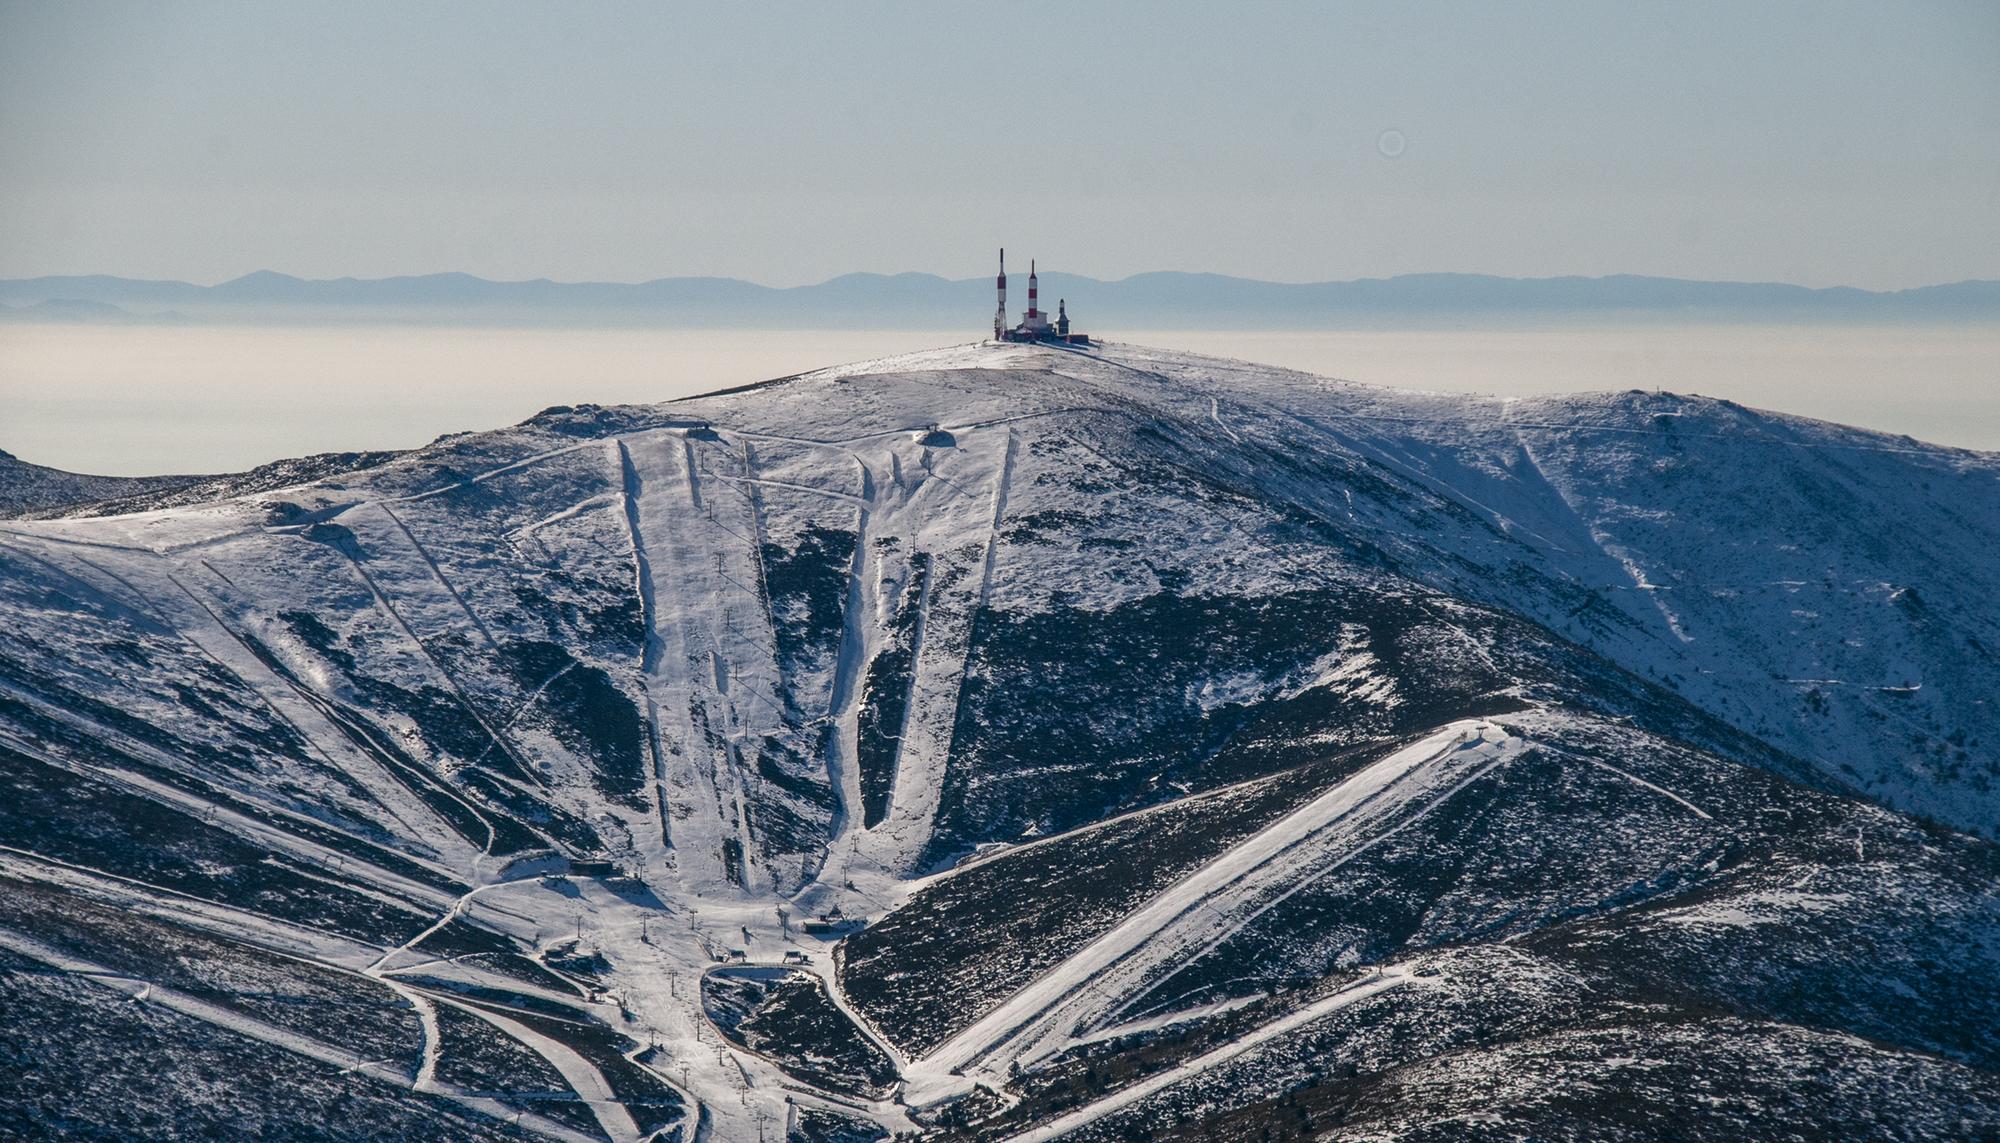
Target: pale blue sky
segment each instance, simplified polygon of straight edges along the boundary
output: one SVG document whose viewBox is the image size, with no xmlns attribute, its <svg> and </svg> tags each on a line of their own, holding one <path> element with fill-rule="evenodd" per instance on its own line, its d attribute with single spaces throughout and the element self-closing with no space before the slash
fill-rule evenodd
<svg viewBox="0 0 2000 1143">
<path fill-rule="evenodd" d="M 314 277 L 464 270 L 490 277 L 630 280 L 709 273 L 791 285 L 854 270 L 985 274 L 995 245 L 1100 278 L 1169 267 L 1296 281 L 1440 270 L 1526 275 L 1623 272 L 1889 287 L 2000 275 L 2000 4 L 1341 5 L 1070 4 L 734 6 L 0 3 L 0 276 L 91 272 L 212 282 L 263 267 Z M 1401 132 L 1402 154 L 1384 155 L 1383 132 Z"/>
</svg>

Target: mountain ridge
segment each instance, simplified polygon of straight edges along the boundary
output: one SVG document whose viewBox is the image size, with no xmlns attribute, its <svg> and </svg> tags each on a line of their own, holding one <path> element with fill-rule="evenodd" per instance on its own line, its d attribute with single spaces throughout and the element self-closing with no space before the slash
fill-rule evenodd
<svg viewBox="0 0 2000 1143">
<path fill-rule="evenodd" d="M 848 325 L 867 320 L 916 328 L 953 328 L 991 304 L 990 278 L 950 279 L 927 273 L 851 273 L 800 287 L 770 287 L 727 277 L 672 277 L 637 283 L 490 280 L 456 272 L 369 279 L 306 279 L 263 269 L 213 286 L 92 276 L 0 280 L 0 306 L 68 305 L 72 320 L 90 320 L 85 305 L 119 307 L 106 321 L 168 314 L 163 320 L 280 321 L 458 320 L 508 324 L 591 323 L 679 326 Z M 1076 301 L 1079 320 L 1129 325 L 1207 321 L 1221 328 L 1338 328 L 1345 323 L 1547 319 L 1761 321 L 1986 321 L 2000 319 L 2000 281 L 1974 280 L 1888 291 L 1624 275 L 1511 278 L 1480 274 L 1430 273 L 1309 283 L 1279 283 L 1208 273 L 1157 270 L 1108 281 L 1053 271 L 1043 276 L 1048 293 Z"/>
<path fill-rule="evenodd" d="M 1836 1138 L 1862 1120 L 1907 1139 L 1975 1134 L 1999 1122 L 1996 760 L 1979 732 L 1999 668 L 1991 546 L 2000 536 L 2000 459 L 1708 400 L 1644 392 L 1509 400 L 1378 389 L 1212 358 L 1114 344 L 1089 353 L 1044 346 L 963 346 L 843 366 L 657 406 L 573 406 L 285 486 L 213 485 L 202 501 L 0 526 L 0 773 L 8 784 L 0 983 L 57 1066 L 30 1072 L 33 1105 L 103 1135 L 140 1129 L 103 1081 L 141 1018 L 175 1029 L 155 1100 L 191 1123 L 231 1106 L 280 1131 L 351 1103 L 352 1137 L 801 1140 L 1231 1138 L 1674 1138 L 1688 1131 Z M 257 1054 L 346 1068 L 273 1080 Z"/>
</svg>

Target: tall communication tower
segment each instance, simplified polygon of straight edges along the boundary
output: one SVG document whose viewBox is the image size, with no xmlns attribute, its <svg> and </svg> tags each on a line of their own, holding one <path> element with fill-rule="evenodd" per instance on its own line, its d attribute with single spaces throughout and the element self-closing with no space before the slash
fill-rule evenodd
<svg viewBox="0 0 2000 1143">
<path fill-rule="evenodd" d="M 994 333 L 995 340 L 1001 339 L 1007 326 L 1007 315 L 1006 294 L 1007 284 L 1004 260 L 1004 248 L 999 249 L 999 271 L 997 282 L 998 305 L 995 318 Z"/>
</svg>

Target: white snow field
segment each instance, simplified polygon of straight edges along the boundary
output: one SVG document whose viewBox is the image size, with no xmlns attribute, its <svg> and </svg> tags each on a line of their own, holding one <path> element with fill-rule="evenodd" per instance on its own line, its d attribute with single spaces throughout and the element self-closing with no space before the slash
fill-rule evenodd
<svg viewBox="0 0 2000 1143">
<path fill-rule="evenodd" d="M 1494 969 L 1469 955 L 1409 964 L 1413 949 L 1521 944 L 1509 1021 L 1560 1009 L 1534 989 L 1558 956 L 1599 957 L 1622 941 L 1779 940 L 1861 915 L 1912 942 L 1947 938 L 1888 916 L 1927 884 L 1950 934 L 1993 933 L 1992 838 L 1999 832 L 2000 458 L 1696 398 L 1637 392 L 1512 400 L 1388 390 L 1164 350 L 973 344 L 853 364 L 666 405 L 564 408 L 302 484 L 182 503 L 174 495 L 0 522 L 0 740 L 17 806 L 0 823 L 0 883 L 112 910 L 123 922 L 0 909 L 0 951 L 388 1088 L 473 1113 L 499 1137 L 637 1139 L 1110 1138 L 1279 1096 L 1241 1077 L 1291 1075 L 1314 1035 L 1469 1001 Z M 389 1065 L 184 982 L 116 925 L 216 941 L 381 999 L 412 1055 Z M 1941 1007 L 1899 1017 L 1864 996 L 1801 1015 L 1766 997 L 1741 1012 L 1865 1032 L 1881 1049 L 1964 1064 L 1943 975 L 1922 977 Z M 755 1045 L 704 1007 L 705 976 L 724 959 L 773 966 L 803 957 L 826 1006 L 758 1009 Z M 844 1053 L 886 1057 L 900 1078 L 886 1096 L 813 1079 Z M 562 1098 L 448 1077 L 503 1067 L 489 1034 L 530 1054 L 508 1067 L 566 1085 Z M 946 920 L 863 958 L 853 936 L 929 911 Z M 1021 902 L 952 893 L 1020 870 Z M 1674 900 L 1618 934 L 1579 927 Z M 1098 1088 L 1074 1099 L 1058 1089 L 1088 1066 Z M 1619 964 L 1682 965 L 1650 944 Z M 1781 868 L 1794 886 L 1729 881 Z M 1118 1071 L 1134 1043 L 1162 1054 Z M 1884 950 L 1883 973 L 1924 958 Z"/>
</svg>

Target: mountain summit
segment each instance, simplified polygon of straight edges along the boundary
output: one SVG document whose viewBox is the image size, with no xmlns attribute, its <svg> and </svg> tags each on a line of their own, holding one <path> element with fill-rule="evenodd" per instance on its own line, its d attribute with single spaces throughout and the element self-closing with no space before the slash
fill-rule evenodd
<svg viewBox="0 0 2000 1143">
<path fill-rule="evenodd" d="M 1403 392 L 1132 346 L 972 345 L 846 366 L 660 406 L 553 408 L 517 426 L 236 488 L 216 478 L 0 527 L 1 982 L 28 1042 L 0 1131 L 58 1122 L 92 1136 L 834 1140 L 1673 1138 L 1761 1133 L 1958 1137 L 2000 1124 L 2000 847 L 1992 704 L 2000 698 L 2000 458 L 1666 393 L 1505 400 Z"/>
</svg>

